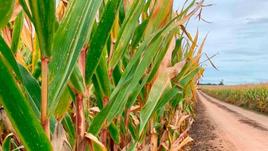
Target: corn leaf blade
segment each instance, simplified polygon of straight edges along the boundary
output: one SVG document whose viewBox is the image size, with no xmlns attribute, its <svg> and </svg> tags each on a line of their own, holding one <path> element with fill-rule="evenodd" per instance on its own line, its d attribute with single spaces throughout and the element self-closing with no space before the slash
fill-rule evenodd
<svg viewBox="0 0 268 151">
<path fill-rule="evenodd" d="M 138 26 L 138 20 L 143 9 L 145 5 L 145 1 L 135 1 L 134 4 L 132 4 L 131 8 L 128 13 L 125 19 L 119 32 L 119 35 L 115 45 L 115 49 L 112 55 L 110 63 L 110 66 L 113 70 L 118 63 L 120 59 L 124 54 L 128 45 L 130 40 L 135 32 L 136 26 Z"/>
<path fill-rule="evenodd" d="M 108 38 L 117 13 L 119 8 L 119 3 L 120 5 L 121 0 L 110 0 L 105 8 L 103 15 L 97 28 L 93 35 L 93 36 L 90 42 L 86 60 L 86 80 L 87 84 L 88 84 L 92 77 L 99 63 L 102 52 L 106 42 Z"/>
<path fill-rule="evenodd" d="M 0 88 L 0 99 L 1 103 L 4 107 L 11 122 L 14 127 L 16 132 L 27 150 L 32 151 L 38 150 L 43 151 L 47 151 L 52 150 L 51 146 L 45 133 L 41 125 L 39 120 L 37 120 L 36 116 L 30 105 L 27 100 L 24 91 L 23 93 L 23 88 L 14 77 L 12 73 L 14 71 L 9 66 L 8 61 L 4 58 L 2 54 L 0 54 L 0 70 L 1 72 L 0 77 L 0 81 L 2 81 Z M 25 123 L 25 119 L 31 119 L 26 122 Z"/>
<path fill-rule="evenodd" d="M 149 96 L 145 105 L 142 109 L 140 115 L 140 122 L 139 135 L 140 137 L 142 133 L 144 128 L 148 122 L 148 121 L 156 107 L 158 103 L 161 96 L 170 83 L 169 75 L 167 73 L 164 73 L 160 74 L 158 79 L 155 82 L 149 94 Z"/>
<path fill-rule="evenodd" d="M 56 34 L 54 40 L 52 58 L 49 67 L 50 72 L 49 77 L 49 84 L 50 82 L 49 89 L 49 114 L 53 113 L 59 101 L 58 100 L 66 85 L 66 81 L 68 81 L 70 77 L 81 50 L 87 38 L 90 34 L 95 18 L 98 9 L 103 1 L 92 1 L 76 0 L 71 2 L 68 11 L 65 17 L 59 26 Z M 76 13 L 80 11 L 82 13 Z"/>
<path fill-rule="evenodd" d="M 15 0 L 0 0 L 0 17 L 1 15 L 0 24 L 0 29 L 4 27 L 8 22 L 11 16 L 15 2 Z"/>
<path fill-rule="evenodd" d="M 17 17 L 15 21 L 14 29 L 12 37 L 11 50 L 14 52 L 12 53 L 16 53 L 18 48 L 20 37 L 21 32 L 23 24 L 23 13 L 21 12 Z"/>
<path fill-rule="evenodd" d="M 53 42 L 53 39 L 55 31 L 56 19 L 55 12 L 56 8 L 56 4 L 55 0 L 49 0 L 43 1 L 41 0 L 37 1 L 33 0 L 28 0 L 29 5 L 31 13 L 32 16 L 28 16 L 31 18 L 33 23 L 35 27 L 35 30 L 37 34 L 39 42 L 40 47 L 43 57 L 49 57 L 51 54 L 51 50 Z M 22 4 L 26 4 L 25 8 L 24 6 L 25 12 L 28 12 L 27 5 L 24 0 L 21 0 Z"/>
</svg>

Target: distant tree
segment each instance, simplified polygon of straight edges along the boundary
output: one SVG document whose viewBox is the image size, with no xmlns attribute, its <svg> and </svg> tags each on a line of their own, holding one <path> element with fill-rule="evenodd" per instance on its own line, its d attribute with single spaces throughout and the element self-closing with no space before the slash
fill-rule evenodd
<svg viewBox="0 0 268 151">
<path fill-rule="evenodd" d="M 224 85 L 224 80 L 221 80 L 219 84 L 217 85 Z"/>
</svg>

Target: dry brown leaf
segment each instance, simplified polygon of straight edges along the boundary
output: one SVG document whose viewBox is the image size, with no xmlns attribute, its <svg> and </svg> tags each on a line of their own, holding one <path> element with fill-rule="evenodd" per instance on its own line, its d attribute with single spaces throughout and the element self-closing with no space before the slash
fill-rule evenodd
<svg viewBox="0 0 268 151">
<path fill-rule="evenodd" d="M 13 11 L 12 15 L 10 19 L 11 23 L 13 20 L 14 22 L 17 16 L 22 10 L 22 8 L 19 2 L 19 0 L 16 0 L 16 1 Z"/>
<path fill-rule="evenodd" d="M 140 105 L 134 105 L 136 106 L 131 106 L 129 113 L 130 112 L 134 112 L 138 110 L 140 110 L 141 106 L 140 108 Z"/>
<path fill-rule="evenodd" d="M 185 139 L 184 138 L 182 142 L 178 142 L 176 140 L 175 143 L 171 145 L 170 151 L 177 151 L 181 150 L 184 146 L 193 141 L 194 140 L 190 137 L 188 135 Z"/>
<path fill-rule="evenodd" d="M 151 129 L 150 132 L 151 130 L 150 134 L 151 132 L 150 137 L 150 151 L 157 151 L 158 145 L 158 135 L 155 128 L 151 125 L 153 125 L 153 121 L 149 121 L 151 122 L 150 125 Z"/>
<path fill-rule="evenodd" d="M 29 19 L 26 17 L 25 19 L 26 21 L 23 26 L 22 28 L 21 35 L 22 43 L 32 52 L 34 49 L 33 40 L 32 35 L 35 33 L 32 33 L 33 28 L 31 23 Z"/>
<path fill-rule="evenodd" d="M 102 151 L 107 151 L 106 147 L 98 140 L 98 138 L 90 133 L 86 133 L 85 136 L 85 137 L 87 140 L 96 144 L 100 147 Z"/>
<path fill-rule="evenodd" d="M 72 151 L 71 146 L 68 141 L 66 136 L 65 131 L 62 125 L 62 124 L 57 122 L 56 125 L 55 130 L 52 136 L 52 145 L 54 150 L 57 151 Z"/>
<path fill-rule="evenodd" d="M 2 34 L 3 38 L 8 45 L 9 46 L 11 46 L 12 36 L 11 30 L 7 27 L 6 27 L 2 29 Z"/>
<path fill-rule="evenodd" d="M 100 112 L 100 109 L 97 107 L 93 107 L 88 110 L 90 111 L 99 113 L 97 112 Z"/>
<path fill-rule="evenodd" d="M 56 12 L 56 16 L 59 22 L 60 21 L 61 21 L 64 15 L 67 8 L 68 1 L 62 0 L 61 0 L 58 5 L 57 8 Z"/>
<path fill-rule="evenodd" d="M 12 126 L 11 122 L 8 118 L 4 109 L 4 108 L 1 107 L 0 110 L 0 122 L 4 124 L 4 125 L 7 130 L 12 132 L 15 133 L 15 131 L 13 127 Z"/>
<path fill-rule="evenodd" d="M 135 125 L 138 125 L 140 122 L 137 116 L 132 114 L 130 114 L 131 117 Z"/>
<path fill-rule="evenodd" d="M 188 115 L 184 115 L 180 117 L 180 119 L 176 124 L 177 127 L 181 127 L 182 123 L 183 122 L 191 116 Z"/>
</svg>

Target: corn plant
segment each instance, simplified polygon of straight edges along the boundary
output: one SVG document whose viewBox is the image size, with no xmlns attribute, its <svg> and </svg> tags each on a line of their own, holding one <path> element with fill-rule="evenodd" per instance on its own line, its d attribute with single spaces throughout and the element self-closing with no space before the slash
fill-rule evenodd
<svg viewBox="0 0 268 151">
<path fill-rule="evenodd" d="M 199 63 L 205 40 L 198 46 L 198 33 L 193 37 L 187 31 L 186 24 L 194 16 L 200 16 L 203 6 L 203 1 L 186 2 L 182 8 L 176 12 L 173 9 L 173 0 L 142 0 L 138 1 L 130 0 L 45 0 L 0 0 L 0 31 L 0 78 L 1 132 L 0 142 L 3 150 L 27 150 L 38 151 L 101 150 L 179 150 L 192 141 L 188 133 L 192 120 L 190 115 L 195 97 L 196 83 L 202 74 L 203 70 Z"/>
</svg>

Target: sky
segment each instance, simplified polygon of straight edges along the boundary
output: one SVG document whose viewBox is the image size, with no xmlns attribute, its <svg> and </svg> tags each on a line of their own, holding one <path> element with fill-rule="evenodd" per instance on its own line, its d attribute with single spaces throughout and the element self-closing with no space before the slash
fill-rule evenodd
<svg viewBox="0 0 268 151">
<path fill-rule="evenodd" d="M 223 79 L 224 84 L 233 85 L 237 84 L 268 82 L 268 5 L 268 0 L 205 0 L 205 4 L 212 4 L 214 5 L 203 9 L 203 17 L 208 21 L 213 23 L 201 22 L 195 19 L 192 20 L 187 28 L 194 35 L 198 28 L 201 35 L 201 40 L 208 32 L 208 37 L 204 51 L 210 56 L 217 54 L 212 60 L 219 70 L 216 70 L 207 62 L 202 65 L 206 68 L 204 76 L 201 81 L 203 83 L 218 83 Z M 174 9 L 181 8 L 183 0 L 174 0 Z"/>
</svg>

